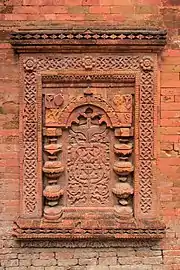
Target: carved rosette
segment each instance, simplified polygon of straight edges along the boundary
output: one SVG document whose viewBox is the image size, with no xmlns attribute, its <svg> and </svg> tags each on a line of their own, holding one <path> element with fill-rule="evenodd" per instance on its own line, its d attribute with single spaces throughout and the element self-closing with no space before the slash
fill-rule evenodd
<svg viewBox="0 0 180 270">
<path fill-rule="evenodd" d="M 87 70 L 92 70 L 95 65 L 95 61 L 93 57 L 91 56 L 85 56 L 82 60 L 82 64 L 86 71 Z"/>
<path fill-rule="evenodd" d="M 144 56 L 140 62 L 140 65 L 143 70 L 146 71 L 151 71 L 153 68 L 153 61 L 151 57 L 145 56 L 145 58 Z"/>
<path fill-rule="evenodd" d="M 28 57 L 30 58 L 26 58 L 23 63 L 23 65 L 25 69 L 25 70 L 29 71 L 33 71 L 36 67 L 37 62 L 35 58 L 33 57 Z"/>
<path fill-rule="evenodd" d="M 58 107 L 62 105 L 64 101 L 63 95 L 61 94 L 54 95 L 52 94 L 48 94 L 46 95 L 45 96 L 45 107 L 51 109 L 49 108 L 54 108 Z"/>
</svg>

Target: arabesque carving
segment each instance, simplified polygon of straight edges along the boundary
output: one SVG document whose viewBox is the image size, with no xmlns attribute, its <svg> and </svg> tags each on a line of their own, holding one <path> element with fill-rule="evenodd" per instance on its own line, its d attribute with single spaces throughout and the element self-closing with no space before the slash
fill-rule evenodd
<svg viewBox="0 0 180 270">
<path fill-rule="evenodd" d="M 67 165 L 68 181 L 67 194 L 68 192 L 68 201 L 70 205 L 95 206 L 108 205 L 110 198 L 110 166 L 109 162 L 110 158 L 110 141 L 109 143 L 107 124 L 109 127 L 109 119 L 102 110 L 93 106 L 83 106 L 72 113 L 71 117 L 72 121 L 71 127 L 69 131 L 69 136 L 68 159 Z"/>
</svg>

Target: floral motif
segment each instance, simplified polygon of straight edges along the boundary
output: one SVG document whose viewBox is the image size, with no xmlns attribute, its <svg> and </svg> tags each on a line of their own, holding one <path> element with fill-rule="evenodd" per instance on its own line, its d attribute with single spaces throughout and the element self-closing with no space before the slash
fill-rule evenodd
<svg viewBox="0 0 180 270">
<path fill-rule="evenodd" d="M 83 66 L 86 70 L 90 70 L 95 66 L 95 62 L 93 58 L 94 57 L 89 56 L 85 56 L 82 60 L 82 64 Z"/>
<path fill-rule="evenodd" d="M 32 57 L 28 57 L 30 58 L 25 59 L 23 64 L 25 69 L 28 71 L 31 71 L 35 69 L 36 67 L 36 60 Z"/>
<path fill-rule="evenodd" d="M 153 61 L 151 57 L 145 56 L 145 58 L 144 56 L 140 62 L 140 65 L 143 70 L 145 71 L 149 71 L 153 69 Z"/>
</svg>

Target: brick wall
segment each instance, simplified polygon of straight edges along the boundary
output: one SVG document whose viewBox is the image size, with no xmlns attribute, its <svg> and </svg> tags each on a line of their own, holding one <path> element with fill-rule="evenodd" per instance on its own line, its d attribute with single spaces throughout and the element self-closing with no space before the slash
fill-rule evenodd
<svg viewBox="0 0 180 270">
<path fill-rule="evenodd" d="M 80 269 L 95 270 L 113 270 L 117 269 L 130 270 L 180 270 L 180 159 L 180 0 L 4 0 L 0 0 L 0 7 L 0 64 L 0 151 L 0 253 L 0 269 L 15 270 L 66 270 Z M 160 72 L 161 100 L 159 110 L 159 124 L 158 137 L 160 142 L 158 152 L 158 171 L 157 180 L 161 211 L 161 215 L 167 226 L 166 238 L 157 243 L 145 243 L 136 247 L 132 243 L 127 247 L 106 249 L 102 248 L 81 249 L 53 248 L 20 248 L 18 243 L 11 236 L 13 221 L 18 215 L 19 199 L 19 158 L 18 136 L 19 84 L 19 77 L 17 63 L 18 59 L 7 40 L 9 31 L 22 27 L 45 27 L 50 26 L 94 26 L 98 27 L 115 26 L 139 27 L 148 26 L 160 26 L 168 29 L 168 44 L 161 56 Z"/>
</svg>

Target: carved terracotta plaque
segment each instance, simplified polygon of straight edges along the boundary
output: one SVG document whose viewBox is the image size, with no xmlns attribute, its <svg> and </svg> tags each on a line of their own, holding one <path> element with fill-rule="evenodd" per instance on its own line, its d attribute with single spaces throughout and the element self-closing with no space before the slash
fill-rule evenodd
<svg viewBox="0 0 180 270">
<path fill-rule="evenodd" d="M 40 50 L 45 50 L 35 54 L 33 50 L 35 43 L 30 39 L 29 49 L 25 49 L 26 35 L 22 33 L 20 39 L 23 37 L 21 46 L 16 34 L 17 40 L 14 44 L 20 53 L 20 63 L 22 74 L 21 130 L 21 203 L 20 216 L 15 229 L 15 234 L 19 239 L 58 238 L 62 239 L 99 238 L 106 239 L 129 238 L 159 238 L 163 236 L 164 227 L 158 220 L 155 171 L 156 151 L 156 125 L 157 93 L 156 89 L 157 81 L 157 55 L 154 51 L 150 53 L 138 51 L 127 52 L 116 49 L 116 53 L 108 53 L 113 51 L 112 47 L 107 45 L 118 44 L 120 37 L 123 33 L 107 35 L 101 33 L 101 41 L 103 37 L 108 48 L 103 50 L 101 45 L 97 45 L 90 50 L 95 34 L 88 32 L 77 42 L 75 34 L 71 34 L 72 45 L 70 54 L 68 44 L 70 37 L 65 34 L 57 35 L 58 42 L 54 42 L 53 46 L 59 44 L 61 52 L 56 48 L 53 54 L 39 41 Z M 155 33 L 151 32 L 153 46 L 162 46 L 163 34 L 159 32 L 159 42 L 155 38 Z M 145 45 L 145 35 L 141 39 L 137 34 L 131 39 Z M 86 45 L 79 48 L 84 39 L 88 41 Z"/>
<path fill-rule="evenodd" d="M 45 161 L 43 169 L 45 178 L 46 186 L 43 193 L 46 199 L 46 205 L 44 209 L 44 215 L 47 220 L 53 220 L 61 217 L 74 218 L 81 218 L 81 222 L 87 222 L 87 213 L 98 214 L 100 218 L 98 222 L 103 224 L 108 217 L 108 222 L 114 223 L 113 220 L 115 215 L 126 218 L 133 218 L 133 177 L 134 167 L 133 163 L 134 141 L 134 122 L 133 118 L 134 106 L 134 97 L 135 91 L 134 87 L 135 77 L 130 74 L 123 75 L 118 72 L 110 74 L 103 72 L 82 71 L 79 75 L 67 72 L 63 76 L 53 75 L 45 75 L 43 82 L 44 106 L 44 149 L 46 153 L 44 159 Z M 59 136 L 49 134 L 50 131 L 61 131 Z M 105 217 L 108 211 L 109 216 Z M 90 57 L 88 61 L 93 61 Z M 90 220 L 96 224 L 96 221 Z M 89 80 L 86 75 L 90 76 Z"/>
</svg>

